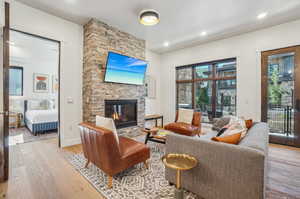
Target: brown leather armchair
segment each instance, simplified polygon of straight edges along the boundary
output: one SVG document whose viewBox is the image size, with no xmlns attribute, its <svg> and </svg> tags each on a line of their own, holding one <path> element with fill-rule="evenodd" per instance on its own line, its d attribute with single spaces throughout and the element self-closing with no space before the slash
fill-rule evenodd
<svg viewBox="0 0 300 199">
<path fill-rule="evenodd" d="M 175 122 L 173 123 L 168 124 L 164 126 L 164 129 L 180 134 L 189 136 L 200 135 L 201 131 L 201 112 L 194 112 L 193 117 L 192 123 L 190 124 L 181 122 L 177 122 L 178 118 L 178 112 L 177 110 L 176 115 Z"/>
<path fill-rule="evenodd" d="M 81 138 L 83 150 L 84 155 L 87 160 L 85 167 L 91 162 L 98 167 L 108 175 L 108 187 L 112 189 L 112 182 L 113 176 L 139 163 L 143 162 L 148 169 L 147 161 L 150 157 L 150 149 L 144 144 L 131 139 L 120 136 L 119 139 L 119 144 L 114 136 L 113 132 L 107 129 L 97 126 L 93 124 L 85 123 L 81 123 L 79 126 L 81 133 Z"/>
</svg>

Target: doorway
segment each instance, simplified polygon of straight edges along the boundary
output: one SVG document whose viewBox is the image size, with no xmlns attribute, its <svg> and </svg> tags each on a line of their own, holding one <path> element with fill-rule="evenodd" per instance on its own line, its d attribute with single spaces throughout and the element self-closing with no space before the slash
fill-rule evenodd
<svg viewBox="0 0 300 199">
<path fill-rule="evenodd" d="M 289 47 L 262 52 L 261 56 L 262 68 L 262 96 L 261 101 L 262 113 L 261 117 L 263 122 L 267 122 L 270 128 L 270 142 L 280 144 L 300 147 L 300 46 Z"/>
<path fill-rule="evenodd" d="M 49 39 L 15 30 L 10 30 L 10 55 L 9 59 L 10 63 L 9 72 L 9 146 L 47 139 L 58 138 L 59 116 L 59 110 L 58 106 L 59 102 L 59 55 L 60 43 Z"/>
</svg>

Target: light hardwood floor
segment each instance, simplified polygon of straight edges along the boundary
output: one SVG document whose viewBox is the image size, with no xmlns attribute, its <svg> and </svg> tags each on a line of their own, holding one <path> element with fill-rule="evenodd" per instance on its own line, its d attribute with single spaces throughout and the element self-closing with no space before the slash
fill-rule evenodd
<svg viewBox="0 0 300 199">
<path fill-rule="evenodd" d="M 8 182 L 0 185 L 1 197 L 11 199 L 102 199 L 101 195 L 64 159 L 64 152 L 78 153 L 82 151 L 81 146 L 78 145 L 62 149 L 58 148 L 56 139 L 33 142 L 10 147 L 10 178 Z M 271 199 L 290 198 L 300 198 L 300 149 L 289 147 L 271 144 L 269 153 L 270 159 L 269 186 L 272 190 L 268 195 Z"/>
<path fill-rule="evenodd" d="M 57 143 L 57 139 L 49 139 L 51 140 L 46 140 L 17 145 L 10 147 L 10 177 L 8 182 L 0 185 L 3 192 L 2 197 L 10 199 L 102 199 L 101 195 L 89 183 L 64 159 L 63 150 L 58 148 Z M 72 151 L 70 152 L 75 152 L 80 150 L 80 146 L 63 149 Z"/>
</svg>

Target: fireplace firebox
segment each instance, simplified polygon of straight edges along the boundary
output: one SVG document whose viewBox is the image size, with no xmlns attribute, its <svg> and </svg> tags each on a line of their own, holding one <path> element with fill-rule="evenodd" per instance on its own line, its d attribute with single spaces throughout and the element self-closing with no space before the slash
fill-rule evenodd
<svg viewBox="0 0 300 199">
<path fill-rule="evenodd" d="M 113 118 L 115 122 L 116 128 L 123 128 L 137 125 L 137 100 L 105 100 L 105 117 Z"/>
</svg>

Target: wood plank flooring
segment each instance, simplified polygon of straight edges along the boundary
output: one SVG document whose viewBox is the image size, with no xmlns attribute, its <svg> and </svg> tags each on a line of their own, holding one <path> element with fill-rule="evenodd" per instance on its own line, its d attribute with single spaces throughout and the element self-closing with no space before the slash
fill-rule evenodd
<svg viewBox="0 0 300 199">
<path fill-rule="evenodd" d="M 18 145 L 10 147 L 10 177 L 8 182 L 0 185 L 1 187 L 1 197 L 9 199 L 86 199 L 84 198 L 93 199 L 102 199 L 101 195 L 89 183 L 64 159 L 63 150 L 58 148 L 57 143 L 57 139 L 52 139 L 50 140 L 45 140 Z M 74 152 L 81 147 L 74 147 L 69 151 Z"/>
<path fill-rule="evenodd" d="M 10 149 L 10 178 L 8 182 L 0 184 L 0 198 L 15 199 L 104 199 L 64 158 L 64 152 L 77 153 L 82 152 L 81 145 L 78 145 L 62 149 L 57 148 L 57 139 L 50 139 L 13 146 Z M 293 199 L 300 198 L 300 149 L 289 147 L 271 144 L 269 154 L 270 158 L 269 183 L 268 199 Z"/>
</svg>

